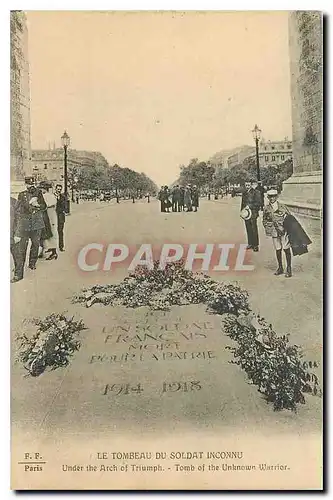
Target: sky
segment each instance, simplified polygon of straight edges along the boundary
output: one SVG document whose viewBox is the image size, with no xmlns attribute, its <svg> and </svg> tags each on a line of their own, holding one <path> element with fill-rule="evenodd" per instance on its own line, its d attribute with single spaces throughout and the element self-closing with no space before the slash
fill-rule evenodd
<svg viewBox="0 0 333 500">
<path fill-rule="evenodd" d="M 65 11 L 28 11 L 32 147 L 36 149 L 47 148 L 49 142 L 59 147 L 61 134 L 66 129 L 71 138 L 71 148 L 100 151 L 111 164 L 116 163 L 147 174 L 159 185 L 172 183 L 178 176 L 180 164 L 188 164 L 191 158 L 206 160 L 218 151 L 253 142 L 251 131 L 255 123 L 260 125 L 264 139 L 277 140 L 291 135 L 291 111 L 287 12 L 155 12 Z"/>
</svg>

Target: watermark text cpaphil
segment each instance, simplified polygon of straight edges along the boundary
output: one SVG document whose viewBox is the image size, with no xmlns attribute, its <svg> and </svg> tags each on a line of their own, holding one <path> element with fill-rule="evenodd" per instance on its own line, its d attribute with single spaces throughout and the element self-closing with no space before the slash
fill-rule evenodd
<svg viewBox="0 0 333 500">
<path fill-rule="evenodd" d="M 182 261 L 186 270 L 222 272 L 237 271 L 249 272 L 254 270 L 254 265 L 249 263 L 247 244 L 223 243 L 208 243 L 204 244 L 192 243 L 188 244 L 166 243 L 160 246 L 156 246 L 149 243 L 145 243 L 135 246 L 130 246 L 120 243 L 104 243 L 92 242 L 81 248 L 77 256 L 77 262 L 79 269 L 85 272 L 103 271 L 108 272 L 115 270 L 117 266 L 126 267 L 130 271 L 143 266 L 150 270 L 154 270 L 154 262 L 158 261 L 158 268 L 162 270 L 170 263 Z"/>
</svg>

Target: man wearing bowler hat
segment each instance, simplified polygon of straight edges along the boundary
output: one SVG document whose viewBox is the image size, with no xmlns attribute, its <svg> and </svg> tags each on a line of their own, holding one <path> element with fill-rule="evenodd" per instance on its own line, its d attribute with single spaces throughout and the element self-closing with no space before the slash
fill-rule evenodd
<svg viewBox="0 0 333 500">
<path fill-rule="evenodd" d="M 19 193 L 16 207 L 16 214 L 17 220 L 14 238 L 17 245 L 17 259 L 14 276 L 11 282 L 16 282 L 23 279 L 24 267 L 29 240 L 31 240 L 31 246 L 29 256 L 29 268 L 33 270 L 36 269 L 36 265 L 42 229 L 45 228 L 43 218 L 42 211 L 46 209 L 46 204 L 40 190 L 35 187 L 33 177 L 25 177 L 26 191 Z"/>
<path fill-rule="evenodd" d="M 286 206 L 278 202 L 278 191 L 275 189 L 271 189 L 267 191 L 267 196 L 269 203 L 264 207 L 263 218 L 263 223 L 266 235 L 272 237 L 274 248 L 275 248 L 278 267 L 274 274 L 277 276 L 283 274 L 284 271 L 282 261 L 282 250 L 284 250 L 287 265 L 285 275 L 287 277 L 292 277 L 291 262 L 291 254 L 289 237 L 284 227 L 284 220 L 290 212 Z"/>
<path fill-rule="evenodd" d="M 260 191 L 258 189 L 258 184 L 255 180 L 250 183 L 245 183 L 245 191 L 243 192 L 241 204 L 241 216 L 245 222 L 246 232 L 247 232 L 248 244 L 247 249 L 251 249 L 256 253 L 259 249 L 259 240 L 257 224 L 257 220 L 262 203 L 262 199 Z"/>
</svg>

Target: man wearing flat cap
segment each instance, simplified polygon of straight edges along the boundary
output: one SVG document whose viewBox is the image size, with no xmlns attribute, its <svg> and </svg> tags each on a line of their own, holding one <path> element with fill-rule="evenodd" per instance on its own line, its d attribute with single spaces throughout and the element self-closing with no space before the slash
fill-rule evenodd
<svg viewBox="0 0 333 500">
<path fill-rule="evenodd" d="M 278 191 L 275 189 L 271 189 L 267 191 L 268 205 L 264 206 L 263 219 L 263 223 L 266 235 L 272 237 L 274 249 L 275 248 L 278 267 L 274 274 L 277 276 L 283 274 L 284 271 L 282 261 L 282 250 L 284 250 L 287 265 L 285 275 L 287 277 L 292 277 L 291 262 L 291 253 L 290 246 L 291 248 L 289 237 L 284 226 L 284 220 L 290 213 L 287 207 L 278 201 Z"/>
<path fill-rule="evenodd" d="M 46 205 L 42 194 L 40 190 L 35 187 L 33 177 L 25 177 L 26 191 L 19 193 L 16 207 L 16 226 L 14 238 L 17 245 L 17 259 L 14 276 L 11 282 L 16 282 L 23 279 L 24 267 L 29 239 L 31 240 L 31 246 L 29 256 L 29 268 L 33 270 L 36 268 L 41 233 L 44 226 L 42 211 L 46 209 Z"/>
</svg>

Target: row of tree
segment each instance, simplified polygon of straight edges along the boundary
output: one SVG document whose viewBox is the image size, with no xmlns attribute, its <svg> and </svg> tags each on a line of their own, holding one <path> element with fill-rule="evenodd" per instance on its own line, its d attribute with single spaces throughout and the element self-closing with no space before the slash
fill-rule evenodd
<svg viewBox="0 0 333 500">
<path fill-rule="evenodd" d="M 196 158 L 190 160 L 190 162 L 187 166 L 183 165 L 180 166 L 180 175 L 178 181 L 179 185 L 196 185 L 201 188 L 211 185 L 213 181 L 215 172 L 215 168 L 204 161 L 200 161 Z"/>
<path fill-rule="evenodd" d="M 180 165 L 180 174 L 177 183 L 182 185 L 191 184 L 195 184 L 202 190 L 218 190 L 231 185 L 244 185 L 246 181 L 257 180 L 257 172 L 256 159 L 252 157 L 244 159 L 243 163 L 229 168 L 221 168 L 215 169 L 215 167 L 204 161 L 198 161 L 198 159 L 192 159 L 187 166 Z M 290 158 L 283 163 L 279 165 L 269 165 L 260 167 L 260 178 L 264 186 L 280 185 L 293 174 L 293 164 Z"/>
<path fill-rule="evenodd" d="M 122 197 L 140 197 L 148 194 L 153 195 L 157 194 L 158 188 L 154 182 L 143 172 L 139 173 L 133 170 L 115 164 L 111 166 L 106 161 L 90 166 L 72 167 L 69 172 L 69 184 L 79 190 L 108 191 L 113 192 Z M 196 158 L 190 160 L 189 165 L 180 165 L 180 174 L 176 183 L 183 185 L 197 185 L 201 191 L 216 191 L 231 185 L 243 185 L 247 182 L 257 178 L 256 158 L 250 157 L 244 160 L 242 164 L 229 168 L 221 168 L 217 169 L 208 162 L 200 161 Z M 279 185 L 292 175 L 293 169 L 292 159 L 290 159 L 279 165 L 269 165 L 260 167 L 260 176 L 263 186 Z"/>
<path fill-rule="evenodd" d="M 70 169 L 69 175 L 70 183 L 75 183 L 75 188 L 79 190 L 100 191 L 116 192 L 118 196 L 131 197 L 136 197 L 143 196 L 148 194 L 152 195 L 156 194 L 158 189 L 155 183 L 143 172 L 139 173 L 129 168 L 125 168 L 115 164 L 111 166 L 103 164 L 103 165 L 86 166 Z"/>
<path fill-rule="evenodd" d="M 244 162 L 231 168 L 225 168 L 217 170 L 214 177 L 214 186 L 218 188 L 227 185 L 243 185 L 247 182 L 254 180 L 257 180 L 257 173 L 256 158 L 251 157 L 244 160 Z M 265 187 L 266 186 L 280 185 L 293 174 L 293 164 L 292 159 L 288 159 L 283 163 L 279 165 L 274 165 L 260 166 L 260 179 Z"/>
</svg>

